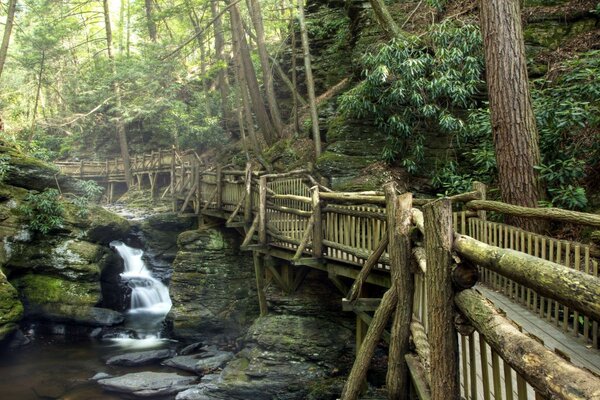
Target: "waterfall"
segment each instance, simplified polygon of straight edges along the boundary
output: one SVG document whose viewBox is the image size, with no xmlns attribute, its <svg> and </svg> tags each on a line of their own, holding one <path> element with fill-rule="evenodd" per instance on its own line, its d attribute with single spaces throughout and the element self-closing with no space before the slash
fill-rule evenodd
<svg viewBox="0 0 600 400">
<path fill-rule="evenodd" d="M 164 318 L 171 308 L 172 304 L 167 287 L 159 280 L 153 277 L 142 259 L 143 251 L 126 245 L 120 241 L 112 241 L 109 246 L 116 250 L 124 261 L 124 271 L 121 276 L 132 290 L 130 307 L 126 320 L 126 325 L 135 330 L 139 338 L 146 339 L 159 338 Z"/>
</svg>

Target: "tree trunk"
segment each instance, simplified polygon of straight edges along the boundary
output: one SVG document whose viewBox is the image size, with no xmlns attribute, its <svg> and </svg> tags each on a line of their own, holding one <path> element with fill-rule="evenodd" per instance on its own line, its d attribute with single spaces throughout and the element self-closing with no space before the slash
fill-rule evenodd
<svg viewBox="0 0 600 400">
<path fill-rule="evenodd" d="M 305 69 L 307 90 L 309 99 L 309 104 L 312 123 L 312 131 L 315 149 L 315 158 L 318 158 L 321 154 L 321 143 L 315 92 L 310 55 L 308 36 L 307 28 L 304 13 L 304 0 L 298 0 L 298 18 L 300 26 L 302 44 Z"/>
<path fill-rule="evenodd" d="M 371 5 L 376 18 L 379 24 L 386 34 L 390 39 L 402 36 L 402 31 L 395 22 L 392 17 L 383 0 L 370 0 Z"/>
<path fill-rule="evenodd" d="M 45 61 L 45 50 L 42 50 L 42 55 L 40 63 L 40 67 L 38 73 L 38 78 L 36 94 L 34 105 L 32 113 L 32 120 L 30 128 L 30 131 L 27 142 L 29 144 L 33 140 L 35 133 L 37 113 L 40 98 L 42 87 L 42 79 L 44 71 Z"/>
<path fill-rule="evenodd" d="M 498 171 L 498 178 L 503 202 L 530 207 L 536 207 L 541 194 L 540 184 L 535 166 L 540 164 L 540 157 L 536 124 L 531 102 L 520 13 L 518 0 L 481 0 L 480 5 L 480 15 L 484 43 L 489 97 L 493 134 Z M 511 217 L 510 222 L 526 230 L 537 232 L 544 228 L 540 222 Z"/>
<path fill-rule="evenodd" d="M 219 71 L 217 76 L 219 89 L 221 100 L 221 107 L 223 115 L 224 128 L 227 129 L 231 119 L 228 99 L 229 95 L 229 85 L 227 77 L 227 60 L 224 54 L 224 43 L 223 26 L 219 12 L 217 0 L 211 0 L 211 10 L 214 21 L 213 25 L 214 33 L 215 56 L 217 60 L 223 64 Z"/>
<path fill-rule="evenodd" d="M 3 37 L 2 42 L 0 46 L 0 78 L 1 78 L 7 55 L 13 24 L 14 26 L 14 19 L 16 8 L 17 0 L 9 0 L 6 22 Z"/>
<path fill-rule="evenodd" d="M 249 10 L 256 33 L 256 42 L 261 65 L 263 80 L 265 86 L 266 96 L 272 121 L 278 137 L 281 133 L 283 126 L 273 84 L 273 75 L 269 61 L 269 57 L 265 42 L 265 37 L 260 0 L 248 0 Z"/>
<path fill-rule="evenodd" d="M 409 353 L 410 324 L 412 320 L 414 285 L 414 279 L 410 271 L 411 253 L 410 232 L 411 224 L 412 194 L 408 193 L 398 197 L 396 193 L 397 188 L 396 182 L 385 184 L 389 244 L 388 249 L 390 260 L 390 271 L 392 282 L 392 290 L 397 290 L 398 302 L 392 323 L 388 367 L 386 382 L 388 393 L 388 399 L 408 399 L 409 378 L 407 366 L 405 362 L 405 355 Z"/>
<path fill-rule="evenodd" d="M 296 57 L 297 41 L 293 17 L 290 21 L 291 43 L 291 58 L 292 80 L 292 92 L 298 93 L 297 76 L 297 61 Z M 299 100 L 295 94 L 293 100 L 293 119 L 294 131 L 297 136 L 300 132 L 299 111 L 299 106 L 298 104 Z"/>
<path fill-rule="evenodd" d="M 232 34 L 237 42 L 242 69 L 248 89 L 250 97 L 252 100 L 252 106 L 259 126 L 264 136 L 266 143 L 270 144 L 274 143 L 276 136 L 275 132 L 261 96 L 257 79 L 250 55 L 244 31 L 242 20 L 236 3 L 233 3 L 229 9 L 231 20 Z"/>
<path fill-rule="evenodd" d="M 145 0 L 145 7 L 147 26 L 150 38 L 152 42 L 157 42 L 157 31 L 156 24 L 153 18 L 153 0 Z"/>
<path fill-rule="evenodd" d="M 456 295 L 455 302 L 460 310 L 480 333 L 484 336 L 488 344 L 520 375 L 533 386 L 536 392 L 536 398 L 553 399 L 595 399 L 600 398 L 600 379 L 588 371 L 574 366 L 524 333 L 498 312 L 485 297 L 473 290 L 465 290 Z"/>
<path fill-rule="evenodd" d="M 128 188 L 132 181 L 132 177 L 130 163 L 130 158 L 127 139 L 126 135 L 125 126 L 123 122 L 121 113 L 122 103 L 120 87 L 117 81 L 117 74 L 116 65 L 113 52 L 112 33 L 108 0 L 103 0 L 104 17 L 106 34 L 108 56 L 111 64 L 113 79 L 113 91 L 115 96 L 117 109 L 116 114 L 116 119 L 117 135 L 119 143 L 121 155 L 123 161 L 125 182 Z"/>
</svg>

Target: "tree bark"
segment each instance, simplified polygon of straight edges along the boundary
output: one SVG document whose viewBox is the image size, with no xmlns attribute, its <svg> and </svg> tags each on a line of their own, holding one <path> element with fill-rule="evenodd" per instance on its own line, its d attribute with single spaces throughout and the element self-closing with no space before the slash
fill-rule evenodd
<svg viewBox="0 0 600 400">
<path fill-rule="evenodd" d="M 577 310 L 596 320 L 600 320 L 600 278 L 592 276 L 584 272 L 513 250 L 500 248 L 488 245 L 466 236 L 457 235 L 454 244 L 454 249 L 474 263 L 487 268 L 534 290 L 540 295 L 556 300 L 572 309 Z"/>
<path fill-rule="evenodd" d="M 318 158 L 321 154 L 321 143 L 317 109 L 315 92 L 310 55 L 308 33 L 304 13 L 304 0 L 298 0 L 298 18 L 300 27 L 304 61 L 305 67 L 306 84 L 309 100 L 309 104 L 312 123 L 312 131 L 315 150 L 315 158 Z"/>
<path fill-rule="evenodd" d="M 395 22 L 392 17 L 383 0 L 370 0 L 371 5 L 376 18 L 379 24 L 384 31 L 386 35 L 389 39 L 402 36 L 402 31 Z"/>
<path fill-rule="evenodd" d="M 153 0 L 145 0 L 145 9 L 147 26 L 150 38 L 152 42 L 157 42 L 157 29 L 156 24 L 153 18 Z"/>
<path fill-rule="evenodd" d="M 112 33 L 108 0 L 103 0 L 103 5 L 108 55 L 111 66 L 113 78 L 113 91 L 115 96 L 117 109 L 116 121 L 117 135 L 119 143 L 121 155 L 123 161 L 125 181 L 128 188 L 132 182 L 132 178 L 130 162 L 130 157 L 128 147 L 128 143 L 124 124 L 121 116 L 122 101 L 120 87 L 117 80 L 117 74 L 116 65 L 113 52 Z"/>
<path fill-rule="evenodd" d="M 223 25 L 219 12 L 217 0 L 211 0 L 211 11 L 213 19 L 215 54 L 217 60 L 223 64 L 217 75 L 218 83 L 218 87 L 221 99 L 221 107 L 223 115 L 224 127 L 226 130 L 229 126 L 231 115 L 228 98 L 229 96 L 229 85 L 227 77 L 227 60 L 224 54 L 224 46 L 225 44 L 223 32 Z"/>
<path fill-rule="evenodd" d="M 14 22 L 15 11 L 16 11 L 17 0 L 9 0 L 7 15 L 7 18 L 4 31 L 2 42 L 0 46 L 0 78 L 1 78 L 7 55 L 10 39 Z"/>
<path fill-rule="evenodd" d="M 41 55 L 40 67 L 38 73 L 38 79 L 37 86 L 36 95 L 32 112 L 32 120 L 30 128 L 30 133 L 28 137 L 27 143 L 31 143 L 35 135 L 36 122 L 37 116 L 37 112 L 40 98 L 42 89 L 42 79 L 44 71 L 46 54 L 43 49 Z"/>
<path fill-rule="evenodd" d="M 237 4 L 233 3 L 229 9 L 231 22 L 232 32 L 238 44 L 238 50 L 243 72 L 250 97 L 252 101 L 252 107 L 256 117 L 257 122 L 263 134 L 265 141 L 269 144 L 275 143 L 276 135 L 274 129 L 260 93 L 257 77 L 251 59 L 241 17 L 239 11 Z"/>
<path fill-rule="evenodd" d="M 454 322 L 453 293 L 451 273 L 453 232 L 452 231 L 452 211 L 451 202 L 447 199 L 441 199 L 428 204 L 423 209 L 425 220 L 425 245 L 427 264 L 426 282 L 428 303 L 427 312 L 429 323 L 429 330 L 428 334 L 431 351 L 431 382 L 432 400 L 460 399 L 458 340 Z"/>
<path fill-rule="evenodd" d="M 456 295 L 455 302 L 460 310 L 480 333 L 485 337 L 487 343 L 514 369 L 532 385 L 541 398 L 552 399 L 595 399 L 600 398 L 600 379 L 587 371 L 576 367 L 522 332 L 494 308 L 487 299 L 473 290 L 465 290 Z"/>
<path fill-rule="evenodd" d="M 536 124 L 531 102 L 519 5 L 519 0 L 481 0 L 480 5 L 480 15 L 485 52 L 488 89 L 494 142 L 498 171 L 499 184 L 503 201 L 507 203 L 536 208 L 542 193 L 537 173 L 534 167 L 540 164 L 540 157 Z M 516 217 L 510 219 L 510 223 L 530 231 L 538 232 L 544 228 L 539 221 L 527 220 Z"/>
<path fill-rule="evenodd" d="M 279 109 L 274 89 L 273 80 L 273 75 L 270 64 L 269 57 L 265 42 L 265 37 L 260 0 L 248 0 L 248 4 L 251 18 L 256 32 L 256 41 L 262 72 L 266 95 L 272 122 L 278 136 L 280 136 L 283 126 Z"/>
<path fill-rule="evenodd" d="M 408 399 L 409 379 L 405 356 L 409 351 L 410 325 L 412 318 L 414 286 L 414 279 L 410 271 L 411 251 L 410 237 L 412 200 L 412 194 L 408 193 L 398 197 L 396 193 L 397 189 L 397 183 L 393 182 L 385 185 L 386 198 L 387 202 L 386 207 L 388 219 L 388 226 L 390 269 L 393 290 L 397 291 L 398 301 L 392 324 L 388 366 L 386 381 L 388 393 L 388 399 Z"/>
</svg>

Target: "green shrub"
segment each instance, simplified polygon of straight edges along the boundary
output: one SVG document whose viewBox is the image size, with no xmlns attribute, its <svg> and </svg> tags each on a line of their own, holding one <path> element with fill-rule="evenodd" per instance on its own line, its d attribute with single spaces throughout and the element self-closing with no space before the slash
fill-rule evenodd
<svg viewBox="0 0 600 400">
<path fill-rule="evenodd" d="M 46 234 L 53 229 L 61 227 L 63 223 L 64 212 L 64 208 L 60 201 L 60 193 L 55 189 L 47 189 L 42 192 L 29 192 L 25 198 L 25 203 L 20 208 L 21 213 L 29 220 L 28 226 L 32 231 Z"/>
</svg>

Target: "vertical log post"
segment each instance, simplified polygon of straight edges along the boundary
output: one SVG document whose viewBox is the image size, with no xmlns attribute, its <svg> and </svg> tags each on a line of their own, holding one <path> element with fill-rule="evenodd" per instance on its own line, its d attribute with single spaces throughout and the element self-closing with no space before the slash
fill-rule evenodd
<svg viewBox="0 0 600 400">
<path fill-rule="evenodd" d="M 250 162 L 246 163 L 245 186 L 245 190 L 246 194 L 244 208 L 244 221 L 245 225 L 249 228 L 252 223 L 253 219 L 252 210 L 253 205 L 252 192 L 252 166 Z"/>
<path fill-rule="evenodd" d="M 267 187 L 267 179 L 264 175 L 259 178 L 259 242 L 262 246 L 267 247 L 267 242 L 266 215 Z"/>
<path fill-rule="evenodd" d="M 196 203 L 195 214 L 199 214 L 202 207 L 202 186 L 201 188 L 202 178 L 201 165 L 198 161 L 194 161 L 197 167 L 196 186 Z"/>
<path fill-rule="evenodd" d="M 428 299 L 427 313 L 429 322 L 429 330 L 428 334 L 431 350 L 431 384 L 432 400 L 460 399 L 459 370 L 459 359 L 457 335 L 454 325 L 453 293 L 451 273 L 453 232 L 452 225 L 452 212 L 451 201 L 447 199 L 439 199 L 424 206 L 425 234 L 425 245 L 427 264 L 426 282 Z"/>
<path fill-rule="evenodd" d="M 217 211 L 222 209 L 223 197 L 223 176 L 222 167 L 219 163 L 216 167 L 216 207 Z"/>
<path fill-rule="evenodd" d="M 264 255 L 257 251 L 253 251 L 253 255 L 255 271 L 257 287 L 257 291 L 259 303 L 260 316 L 265 316 L 268 312 L 268 308 L 266 299 L 266 295 L 264 290 L 265 272 L 265 264 Z"/>
<path fill-rule="evenodd" d="M 171 185 L 172 207 L 172 211 L 175 212 L 177 211 L 177 202 L 175 186 L 176 186 L 176 152 L 174 148 L 173 148 L 172 152 L 171 161 L 171 171 L 170 175 L 171 179 Z"/>
<path fill-rule="evenodd" d="M 312 210 L 314 219 L 313 226 L 312 244 L 313 258 L 320 259 L 323 257 L 323 235 L 322 216 L 321 205 L 318 186 L 314 186 L 311 190 L 312 190 Z"/>
<path fill-rule="evenodd" d="M 84 175 L 84 162 L 82 159 L 80 162 L 80 179 L 82 179 L 83 181 Z"/>
<path fill-rule="evenodd" d="M 411 249 L 410 238 L 412 199 L 412 193 L 403 194 L 398 198 L 396 182 L 390 182 L 384 186 L 386 201 L 386 208 L 389 244 L 390 270 L 392 282 L 392 290 L 396 291 L 398 299 L 392 325 L 387 374 L 386 381 L 388 393 L 388 399 L 408 399 L 409 378 L 407 365 L 405 361 L 405 356 L 409 351 L 410 324 L 412 317 L 412 309 L 414 286 L 414 280 L 410 270 Z"/>
<path fill-rule="evenodd" d="M 487 194 L 487 188 L 485 184 L 481 182 L 473 182 L 472 189 L 481 193 L 482 197 L 481 196 L 481 200 L 486 200 Z M 477 211 L 478 218 L 484 221 L 486 220 L 486 211 L 484 210 L 479 210 L 481 211 Z"/>
</svg>

